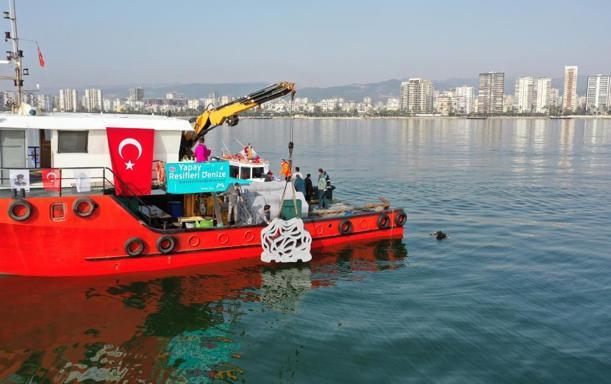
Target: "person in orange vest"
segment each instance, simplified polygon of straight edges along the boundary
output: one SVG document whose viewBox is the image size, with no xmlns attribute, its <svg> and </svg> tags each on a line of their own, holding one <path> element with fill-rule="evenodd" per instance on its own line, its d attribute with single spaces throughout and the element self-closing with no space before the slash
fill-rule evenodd
<svg viewBox="0 0 611 384">
<path fill-rule="evenodd" d="M 291 168 L 288 162 L 284 159 L 282 159 L 281 164 L 281 168 L 280 175 L 284 176 L 287 181 L 291 179 Z"/>
</svg>

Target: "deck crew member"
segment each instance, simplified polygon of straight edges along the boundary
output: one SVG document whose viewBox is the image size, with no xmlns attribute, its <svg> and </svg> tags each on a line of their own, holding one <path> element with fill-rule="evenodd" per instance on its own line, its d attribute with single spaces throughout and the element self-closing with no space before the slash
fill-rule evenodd
<svg viewBox="0 0 611 384">
<path fill-rule="evenodd" d="M 270 182 L 275 180 L 275 179 L 271 170 L 267 172 L 264 179 L 265 182 Z"/>
<path fill-rule="evenodd" d="M 282 159 L 281 164 L 281 169 L 280 173 L 287 181 L 290 180 L 291 176 L 291 168 L 288 162 L 284 159 Z"/>
<path fill-rule="evenodd" d="M 307 202 L 309 203 L 313 197 L 314 191 L 311 176 L 312 175 L 308 173 L 305 179 L 305 184 L 306 192 L 305 197 Z"/>
<path fill-rule="evenodd" d="M 329 180 L 327 173 L 321 168 L 319 168 L 319 174 L 317 186 L 318 190 L 319 208 L 324 209 L 328 207 L 326 199 L 327 191 L 327 183 Z"/>
<path fill-rule="evenodd" d="M 259 211 L 259 216 L 257 222 L 258 223 L 262 223 L 269 224 L 271 221 L 271 207 L 269 204 L 265 204 L 263 208 Z"/>
<path fill-rule="evenodd" d="M 235 225 L 239 224 L 238 222 L 238 218 L 239 204 L 243 202 L 241 191 L 238 183 L 235 183 L 233 187 L 231 187 L 227 193 L 226 197 L 228 204 L 228 210 L 227 223 L 230 225 Z"/>
<path fill-rule="evenodd" d="M 302 180 L 303 178 L 303 176 L 300 171 L 300 167 L 295 167 L 295 172 L 292 176 L 293 180 L 295 180 L 298 175 Z"/>
<path fill-rule="evenodd" d="M 296 192 L 301 192 L 304 196 L 305 198 L 306 192 L 306 186 L 305 182 L 300 173 L 296 173 L 294 178 L 293 181 Z"/>
<path fill-rule="evenodd" d="M 196 162 L 204 162 L 208 161 L 211 151 L 205 144 L 205 140 L 204 137 L 200 137 L 199 142 L 195 149 L 195 156 Z"/>
</svg>

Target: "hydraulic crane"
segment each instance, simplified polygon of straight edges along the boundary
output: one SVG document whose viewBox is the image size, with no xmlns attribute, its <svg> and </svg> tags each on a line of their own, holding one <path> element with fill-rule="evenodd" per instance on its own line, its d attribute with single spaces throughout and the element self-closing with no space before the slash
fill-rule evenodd
<svg viewBox="0 0 611 384">
<path fill-rule="evenodd" d="M 226 122 L 230 127 L 237 125 L 239 121 L 238 115 L 243 112 L 256 107 L 264 103 L 281 97 L 290 94 L 292 98 L 296 91 L 294 83 L 288 82 L 278 82 L 259 90 L 220 106 L 209 108 L 196 118 L 193 128 L 194 132 L 184 132 L 181 144 L 180 158 L 187 154 L 198 139 L 215 128 Z"/>
<path fill-rule="evenodd" d="M 230 126 L 236 126 L 239 120 L 237 115 L 245 111 L 256 107 L 264 103 L 286 95 L 290 93 L 295 95 L 295 84 L 288 82 L 280 82 L 271 85 L 225 104 L 218 107 L 214 107 L 203 112 L 196 120 L 194 125 L 195 137 L 201 137 L 214 128 L 221 125 L 226 122 Z"/>
</svg>

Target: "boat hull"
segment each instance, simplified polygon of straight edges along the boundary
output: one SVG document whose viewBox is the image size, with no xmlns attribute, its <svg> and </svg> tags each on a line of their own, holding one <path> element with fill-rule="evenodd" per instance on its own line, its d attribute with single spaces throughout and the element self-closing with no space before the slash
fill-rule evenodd
<svg viewBox="0 0 611 384">
<path fill-rule="evenodd" d="M 160 230 L 148 226 L 122 206 L 112 195 L 90 196 L 97 206 L 89 217 L 81 217 L 71 210 L 75 200 L 81 196 L 71 196 L 51 198 L 31 198 L 27 200 L 32 206 L 31 217 L 19 222 L 8 215 L 11 199 L 0 199 L 0 274 L 30 276 L 80 276 L 105 275 L 154 271 L 259 257 L 261 253 L 260 236 L 262 225 L 186 230 Z M 387 210 L 383 212 L 372 212 L 328 218 L 306 219 L 303 224 L 313 237 L 312 248 L 316 249 L 358 241 L 403 237 L 403 228 L 394 221 L 403 210 Z M 126 249 L 126 243 L 135 236 L 144 242 L 144 252 L 138 256 L 129 256 Z M 176 246 L 170 254 L 163 254 L 158 250 L 157 243 L 162 236 L 173 236 L 176 240 Z M 344 235 L 340 231 L 340 225 L 346 219 L 352 223 L 352 232 Z M 381 215 L 389 215 L 389 224 L 387 228 L 380 228 L 378 221 Z"/>
</svg>

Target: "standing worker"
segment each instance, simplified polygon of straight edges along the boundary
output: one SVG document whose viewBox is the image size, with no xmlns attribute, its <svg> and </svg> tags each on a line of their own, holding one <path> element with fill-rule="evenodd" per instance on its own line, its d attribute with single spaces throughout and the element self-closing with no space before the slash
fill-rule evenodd
<svg viewBox="0 0 611 384">
<path fill-rule="evenodd" d="M 294 187 L 296 191 L 297 192 L 301 192 L 304 196 L 305 198 L 306 194 L 306 186 L 305 182 L 300 173 L 296 173 L 294 176 Z"/>
<path fill-rule="evenodd" d="M 200 137 L 198 141 L 198 143 L 195 149 L 195 156 L 196 162 L 204 162 L 208 161 L 211 151 L 205 144 L 205 140 L 204 137 Z"/>
<path fill-rule="evenodd" d="M 292 177 L 294 181 L 297 177 L 301 177 L 299 178 L 303 179 L 303 176 L 300 171 L 300 167 L 295 167 L 295 172 L 292 176 Z"/>
<path fill-rule="evenodd" d="M 305 187 L 306 191 L 305 196 L 307 202 L 310 203 L 314 193 L 313 186 L 311 178 L 311 174 L 308 173 L 305 179 Z"/>
<path fill-rule="evenodd" d="M 233 187 L 234 188 L 230 188 L 226 196 L 228 204 L 228 210 L 227 223 L 230 225 L 238 225 L 238 217 L 239 205 L 243 200 L 240 188 L 238 183 L 235 183 Z"/>
<path fill-rule="evenodd" d="M 282 159 L 281 164 L 281 169 L 280 174 L 284 177 L 286 181 L 289 181 L 291 178 L 291 168 L 289 163 L 284 159 Z"/>
<path fill-rule="evenodd" d="M 318 184 L 317 182 L 318 192 L 319 208 L 323 209 L 327 209 L 326 194 L 328 177 L 325 171 L 321 168 L 319 170 Z"/>
</svg>

